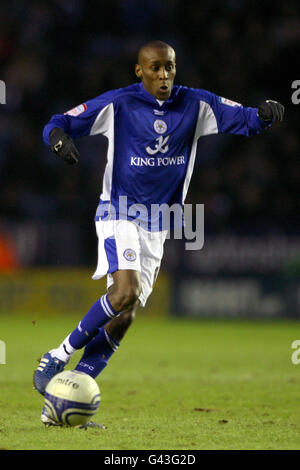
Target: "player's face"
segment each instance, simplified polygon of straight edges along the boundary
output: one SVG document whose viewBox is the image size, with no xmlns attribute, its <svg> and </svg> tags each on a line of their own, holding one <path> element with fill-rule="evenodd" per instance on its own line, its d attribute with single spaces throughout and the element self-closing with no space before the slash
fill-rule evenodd
<svg viewBox="0 0 300 470">
<path fill-rule="evenodd" d="M 142 79 L 143 86 L 151 95 L 160 100 L 167 100 L 171 93 L 176 73 L 176 59 L 174 50 L 171 48 L 150 48 L 145 50 L 135 70 L 137 76 Z"/>
</svg>

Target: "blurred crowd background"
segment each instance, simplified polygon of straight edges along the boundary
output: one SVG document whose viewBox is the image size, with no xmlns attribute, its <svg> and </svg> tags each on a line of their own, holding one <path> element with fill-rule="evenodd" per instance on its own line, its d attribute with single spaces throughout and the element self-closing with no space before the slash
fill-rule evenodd
<svg viewBox="0 0 300 470">
<path fill-rule="evenodd" d="M 101 189 L 103 171 L 106 159 L 106 140 L 102 137 L 84 138 L 76 141 L 82 158 L 76 167 L 70 167 L 53 155 L 42 141 L 42 129 L 53 113 L 61 113 L 110 89 L 126 86 L 136 81 L 134 70 L 137 50 L 146 40 L 159 39 L 170 43 L 177 52 L 177 84 L 206 89 L 249 106 L 256 106 L 267 98 L 279 100 L 287 108 L 284 122 L 251 139 L 237 136 L 213 136 L 200 139 L 195 169 L 187 201 L 205 204 L 205 229 L 207 234 L 240 233 L 296 233 L 300 226 L 299 116 L 300 108 L 291 102 L 291 82 L 300 78 L 297 74 L 300 48 L 300 2 L 296 0 L 281 1 L 219 0 L 202 1 L 156 0 L 51 0 L 13 0 L 0 2 L 0 79 L 5 81 L 7 89 L 7 105 L 0 105 L 0 201 L 0 265 L 70 264 L 87 265 L 96 263 L 96 238 L 93 219 Z"/>
</svg>

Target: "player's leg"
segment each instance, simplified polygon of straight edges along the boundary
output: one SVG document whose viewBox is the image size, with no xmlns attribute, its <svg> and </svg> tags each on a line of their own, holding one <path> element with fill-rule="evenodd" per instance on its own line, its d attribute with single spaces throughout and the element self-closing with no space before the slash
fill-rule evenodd
<svg viewBox="0 0 300 470">
<path fill-rule="evenodd" d="M 105 329 L 108 335 L 114 339 L 115 341 L 120 342 L 123 338 L 135 318 L 140 303 L 139 298 L 133 306 L 123 311 L 121 315 L 119 315 L 113 319 L 105 325 Z M 114 290 L 113 275 L 112 280 L 108 288 L 108 294 L 112 294 Z"/>
<path fill-rule="evenodd" d="M 98 332 L 98 327 L 99 329 L 122 312 L 132 308 L 137 301 L 141 292 L 140 272 L 132 270 L 118 270 L 112 274 L 113 280 L 113 284 L 106 295 L 102 296 L 100 300 L 95 303 L 87 314 L 80 322 L 78 326 L 69 336 L 62 351 L 62 358 L 65 358 L 64 351 L 69 347 L 71 355 L 73 353 L 73 349 L 77 350 L 87 345 L 95 336 Z"/>
<path fill-rule="evenodd" d="M 109 336 L 119 342 L 122 340 L 135 318 L 137 310 L 139 306 L 139 300 L 134 305 L 134 306 L 128 309 L 120 315 L 109 322 L 105 327 L 105 329 Z"/>
<path fill-rule="evenodd" d="M 62 370 L 74 353 L 88 344 L 97 334 L 100 328 L 123 311 L 133 308 L 137 301 L 141 292 L 140 272 L 133 270 L 121 270 L 113 273 L 112 275 L 114 283 L 109 293 L 101 297 L 91 308 L 72 333 L 62 342 L 58 348 L 50 351 L 43 356 L 37 369 L 34 375 L 34 387 L 43 395 L 46 387 L 52 377 Z"/>
<path fill-rule="evenodd" d="M 108 274 L 113 277 L 113 286 L 109 293 L 104 295 L 98 300 L 94 304 L 75 330 L 63 341 L 59 347 L 46 353 L 42 358 L 34 376 L 34 387 L 43 394 L 47 384 L 54 375 L 61 371 L 74 353 L 88 344 L 97 334 L 99 329 L 123 311 L 133 307 L 141 292 L 140 270 L 140 252 L 139 231 L 135 224 L 126 220 L 115 220 L 103 221 L 99 220 L 95 223 L 98 239 L 98 265 L 92 279 L 99 279 Z"/>
<path fill-rule="evenodd" d="M 163 249 L 165 234 L 158 234 L 151 236 L 143 232 L 141 238 L 141 283 L 143 287 L 143 291 L 138 302 L 134 306 L 112 320 L 104 327 L 100 329 L 97 335 L 86 347 L 83 356 L 75 369 L 85 372 L 94 378 L 97 377 L 107 364 L 107 361 L 118 348 L 122 339 L 133 320 L 136 311 L 139 304 L 145 305 L 147 299 L 150 295 L 159 270 Z M 110 286 L 107 292 L 112 293 L 115 286 L 110 284 L 110 276 L 108 276 L 108 282 Z"/>
<path fill-rule="evenodd" d="M 138 300 L 133 307 L 131 307 L 105 325 L 104 327 L 100 328 L 97 334 L 89 344 L 85 348 L 83 355 L 74 370 L 82 371 L 95 378 L 100 374 L 107 365 L 109 360 L 113 354 L 118 350 L 120 343 L 134 319 L 139 304 Z"/>
</svg>

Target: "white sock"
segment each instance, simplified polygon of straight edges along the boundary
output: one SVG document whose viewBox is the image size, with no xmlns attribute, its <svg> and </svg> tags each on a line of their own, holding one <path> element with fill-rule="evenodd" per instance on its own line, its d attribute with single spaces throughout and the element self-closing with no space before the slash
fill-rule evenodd
<svg viewBox="0 0 300 470">
<path fill-rule="evenodd" d="M 69 338 L 69 334 L 65 339 L 60 345 L 59 347 L 48 352 L 50 353 L 52 357 L 55 357 L 64 362 L 67 364 L 72 356 L 77 350 L 72 347 L 69 342 Z"/>
</svg>

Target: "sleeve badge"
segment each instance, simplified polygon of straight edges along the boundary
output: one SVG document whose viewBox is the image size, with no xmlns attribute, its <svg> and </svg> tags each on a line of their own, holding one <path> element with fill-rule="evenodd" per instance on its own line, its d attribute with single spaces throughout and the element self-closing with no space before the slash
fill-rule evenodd
<svg viewBox="0 0 300 470">
<path fill-rule="evenodd" d="M 86 111 L 87 107 L 85 103 L 83 103 L 66 112 L 65 115 L 69 115 L 75 117 L 76 117 L 81 114 L 85 111 Z"/>
<path fill-rule="evenodd" d="M 238 106 L 242 106 L 242 104 L 229 99 L 223 97 L 219 97 L 219 101 L 223 104 L 234 107 Z"/>
</svg>

